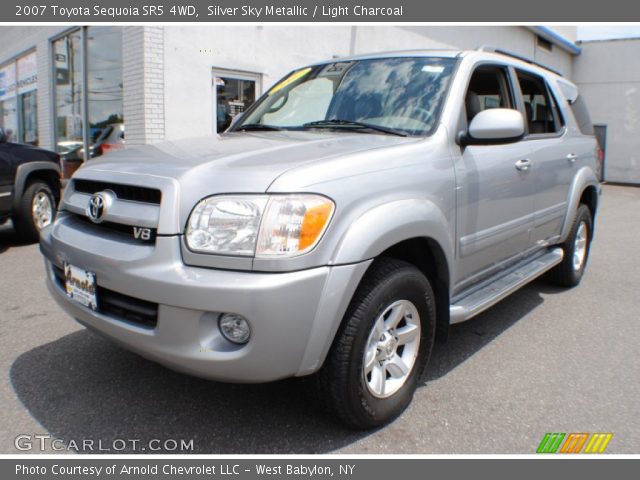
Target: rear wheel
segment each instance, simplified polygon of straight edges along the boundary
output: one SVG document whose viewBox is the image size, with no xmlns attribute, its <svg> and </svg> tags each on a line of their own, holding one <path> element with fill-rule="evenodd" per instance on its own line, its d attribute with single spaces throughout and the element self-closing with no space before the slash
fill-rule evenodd
<svg viewBox="0 0 640 480">
<path fill-rule="evenodd" d="M 418 269 L 408 263 L 391 259 L 379 259 L 372 266 L 355 294 L 323 367 L 316 377 L 317 394 L 331 411 L 350 427 L 362 429 L 375 427 L 387 423 L 402 413 L 411 401 L 421 374 L 426 365 L 432 349 L 435 331 L 435 305 L 434 296 L 428 280 Z"/>
<path fill-rule="evenodd" d="M 35 181 L 27 186 L 19 203 L 15 214 L 13 218 L 13 223 L 20 238 L 25 241 L 34 242 L 38 240 L 40 230 L 52 223 L 55 215 L 55 198 L 49 185 L 41 181 Z"/>
<path fill-rule="evenodd" d="M 562 262 L 549 272 L 549 279 L 555 284 L 566 287 L 572 287 L 579 284 L 586 268 L 589 253 L 592 234 L 592 217 L 591 212 L 586 205 L 582 204 L 578 208 L 573 224 L 566 241 L 561 246 L 564 252 L 564 257 Z"/>
</svg>

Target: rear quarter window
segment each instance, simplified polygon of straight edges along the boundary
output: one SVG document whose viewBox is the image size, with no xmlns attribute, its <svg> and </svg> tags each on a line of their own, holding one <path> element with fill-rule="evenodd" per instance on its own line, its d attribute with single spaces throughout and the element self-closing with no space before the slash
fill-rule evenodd
<svg viewBox="0 0 640 480">
<path fill-rule="evenodd" d="M 582 95 L 579 94 L 575 100 L 571 104 L 570 102 L 571 109 L 576 120 L 578 127 L 582 134 L 587 135 L 594 135 L 594 130 L 586 104 Z"/>
</svg>

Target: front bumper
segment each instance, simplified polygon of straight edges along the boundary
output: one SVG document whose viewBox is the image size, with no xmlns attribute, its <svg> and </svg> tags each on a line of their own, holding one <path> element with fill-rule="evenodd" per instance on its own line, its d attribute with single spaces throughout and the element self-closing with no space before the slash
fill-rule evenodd
<svg viewBox="0 0 640 480">
<path fill-rule="evenodd" d="M 118 240 L 87 235 L 78 229 L 61 222 L 43 230 L 41 237 L 41 250 L 44 255 L 48 287 L 53 297 L 66 312 L 84 325 L 130 350 L 173 369 L 204 378 L 237 382 L 263 382 L 311 373 L 320 367 L 355 289 L 370 262 L 330 267 L 326 266 L 300 271 L 284 273 L 237 272 L 185 266 L 181 260 L 179 236 L 158 237 L 155 245 L 125 244 Z M 68 298 L 63 286 L 54 273 L 54 267 L 62 267 L 64 261 L 95 273 L 99 287 L 158 305 L 156 326 L 150 328 L 86 308 Z M 242 346 L 234 345 L 223 338 L 218 329 L 218 316 L 225 312 L 236 313 L 248 318 L 253 333 L 248 343 Z"/>
</svg>

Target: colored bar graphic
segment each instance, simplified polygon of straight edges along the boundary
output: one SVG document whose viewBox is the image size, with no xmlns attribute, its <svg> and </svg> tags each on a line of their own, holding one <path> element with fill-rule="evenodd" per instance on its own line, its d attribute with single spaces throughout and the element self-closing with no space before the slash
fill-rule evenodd
<svg viewBox="0 0 640 480">
<path fill-rule="evenodd" d="M 589 437 L 589 433 L 570 433 L 567 437 L 559 453 L 580 453 L 581 450 L 586 441 Z"/>
<path fill-rule="evenodd" d="M 590 453 L 595 454 L 604 452 L 608 444 L 613 436 L 613 433 L 594 433 L 591 438 L 585 449 L 584 453 Z"/>
<path fill-rule="evenodd" d="M 550 433 L 546 433 L 539 445 L 536 451 L 536 453 L 541 453 L 545 452 L 545 448 L 549 439 L 552 434 Z"/>
<path fill-rule="evenodd" d="M 554 453 L 556 452 L 565 436 L 565 433 L 546 433 L 536 452 L 539 453 Z"/>
<path fill-rule="evenodd" d="M 543 438 L 538 447 L 535 453 L 550 454 L 558 453 L 563 454 L 570 454 L 585 453 L 596 454 L 603 453 L 614 435 L 613 433 L 594 433 L 592 434 L 583 432 L 581 433 L 546 433 Z M 561 444 L 563 445 L 558 452 L 558 450 Z M 586 449 L 582 450 L 586 443 Z"/>
</svg>

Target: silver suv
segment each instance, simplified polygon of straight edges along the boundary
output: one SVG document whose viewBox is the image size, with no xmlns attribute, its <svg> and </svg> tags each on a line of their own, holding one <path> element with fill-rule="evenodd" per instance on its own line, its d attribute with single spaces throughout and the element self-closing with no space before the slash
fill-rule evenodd
<svg viewBox="0 0 640 480">
<path fill-rule="evenodd" d="M 85 326 L 150 359 L 191 375 L 230 382 L 266 382 L 289 377 L 312 376 L 317 395 L 347 424 L 361 429 L 381 425 L 399 415 L 409 404 L 437 336 L 445 338 L 450 325 L 470 319 L 546 271 L 558 285 L 577 286 L 585 270 L 599 196 L 598 149 L 585 106 L 576 86 L 557 73 L 521 58 L 483 49 L 476 51 L 409 51 L 354 57 L 316 64 L 293 71 L 269 90 L 219 138 L 192 139 L 126 149 L 81 167 L 66 188 L 55 223 L 41 232 L 49 291 L 65 311 Z"/>
</svg>

